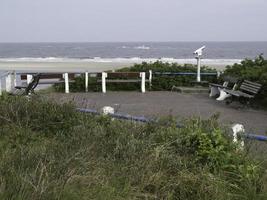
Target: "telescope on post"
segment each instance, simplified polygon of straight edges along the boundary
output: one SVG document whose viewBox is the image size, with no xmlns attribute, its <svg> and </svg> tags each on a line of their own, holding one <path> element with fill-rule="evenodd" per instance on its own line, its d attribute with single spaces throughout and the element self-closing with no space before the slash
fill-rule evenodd
<svg viewBox="0 0 267 200">
<path fill-rule="evenodd" d="M 197 73 L 197 82 L 201 82 L 201 77 L 200 75 L 201 71 L 200 73 L 201 67 L 201 57 L 203 54 L 203 50 L 207 47 L 203 46 L 201 48 L 197 49 L 194 53 L 195 57 L 197 60 L 197 64 L 198 68 Z"/>
</svg>

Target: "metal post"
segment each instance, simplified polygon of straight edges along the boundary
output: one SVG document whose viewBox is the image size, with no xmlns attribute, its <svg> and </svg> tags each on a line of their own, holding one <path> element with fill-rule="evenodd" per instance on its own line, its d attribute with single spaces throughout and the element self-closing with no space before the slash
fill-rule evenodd
<svg viewBox="0 0 267 200">
<path fill-rule="evenodd" d="M 199 57 L 197 57 L 197 63 L 198 67 L 197 74 L 197 82 L 201 82 L 201 73 L 200 75 L 201 71 L 201 58 Z"/>
<path fill-rule="evenodd" d="M 67 93 L 68 95 L 69 91 L 69 80 L 68 73 L 66 73 L 64 74 L 65 84 L 65 93 Z"/>
<path fill-rule="evenodd" d="M 105 93 L 106 93 L 106 83 L 107 73 L 103 72 L 102 73 L 102 92 Z"/>
<path fill-rule="evenodd" d="M 0 97 L 2 94 L 2 78 L 0 76 Z"/>
<path fill-rule="evenodd" d="M 17 86 L 17 75 L 15 71 L 13 72 L 14 80 L 13 81 L 14 87 Z"/>
<path fill-rule="evenodd" d="M 89 81 L 88 76 L 88 72 L 85 72 L 85 91 L 88 92 L 88 87 Z"/>
<path fill-rule="evenodd" d="M 217 71 L 217 78 L 220 78 L 221 74 L 221 72 L 219 71 Z"/>
<path fill-rule="evenodd" d="M 149 70 L 149 86 L 151 90 L 152 84 L 152 70 Z"/>
<path fill-rule="evenodd" d="M 144 93 L 145 93 L 145 72 L 141 72 L 140 74 L 141 80 L 141 92 Z"/>
</svg>

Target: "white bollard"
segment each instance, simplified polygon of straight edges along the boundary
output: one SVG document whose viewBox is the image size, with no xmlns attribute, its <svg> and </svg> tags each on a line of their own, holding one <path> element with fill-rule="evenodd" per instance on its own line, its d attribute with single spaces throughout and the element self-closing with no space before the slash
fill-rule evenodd
<svg viewBox="0 0 267 200">
<path fill-rule="evenodd" d="M 146 73 L 145 72 L 141 72 L 140 74 L 141 80 L 141 92 L 144 93 L 145 93 L 145 83 Z"/>
<path fill-rule="evenodd" d="M 152 70 L 149 70 L 149 86 L 151 90 L 152 84 Z"/>
<path fill-rule="evenodd" d="M 103 115 L 114 114 L 115 112 L 114 108 L 109 106 L 104 106 L 101 110 L 101 112 Z"/>
<path fill-rule="evenodd" d="M 107 73 L 103 72 L 102 73 L 102 92 L 105 93 L 106 93 L 106 83 Z"/>
<path fill-rule="evenodd" d="M 238 144 L 240 149 L 243 150 L 244 146 L 244 141 L 242 138 L 241 141 L 238 141 L 238 134 L 243 133 L 245 133 L 245 129 L 243 125 L 241 124 L 235 124 L 232 126 L 233 136 L 233 143 L 237 143 Z"/>
<path fill-rule="evenodd" d="M 88 92 L 88 85 L 89 83 L 88 72 L 85 72 L 85 91 Z"/>
<path fill-rule="evenodd" d="M 69 80 L 68 73 L 64 73 L 65 85 L 65 93 L 67 93 L 68 95 L 69 91 Z"/>
<path fill-rule="evenodd" d="M 33 77 L 32 75 L 27 75 L 27 84 L 28 84 L 32 81 Z"/>
</svg>

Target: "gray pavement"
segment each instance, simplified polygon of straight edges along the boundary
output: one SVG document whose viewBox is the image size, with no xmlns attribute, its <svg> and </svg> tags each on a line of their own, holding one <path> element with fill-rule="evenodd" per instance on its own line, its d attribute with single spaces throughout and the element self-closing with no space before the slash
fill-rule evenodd
<svg viewBox="0 0 267 200">
<path fill-rule="evenodd" d="M 185 118 L 195 116 L 199 116 L 205 120 L 214 114 L 219 113 L 221 117 L 218 119 L 226 125 L 230 125 L 234 123 L 240 123 L 244 125 L 246 129 L 246 131 L 258 134 L 266 134 L 267 130 L 267 111 L 257 110 L 250 108 L 242 108 L 239 104 L 235 103 L 231 105 L 227 105 L 223 102 L 218 102 L 214 99 L 209 98 L 207 94 L 183 94 L 175 92 L 148 92 L 144 94 L 137 92 L 108 92 L 107 94 L 97 93 L 73 93 L 69 94 L 55 93 L 49 94 L 48 96 L 58 102 L 64 102 L 73 101 L 76 106 L 80 108 L 87 108 L 99 110 L 104 106 L 113 106 L 117 112 L 127 114 L 138 116 L 153 117 L 157 117 L 170 115 L 170 114 L 179 118 Z"/>
</svg>

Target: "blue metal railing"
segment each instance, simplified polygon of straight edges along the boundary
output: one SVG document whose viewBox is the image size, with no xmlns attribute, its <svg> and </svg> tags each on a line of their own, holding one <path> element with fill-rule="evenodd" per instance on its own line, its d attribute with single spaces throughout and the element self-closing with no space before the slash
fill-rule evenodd
<svg viewBox="0 0 267 200">
<path fill-rule="evenodd" d="M 140 117 L 128 115 L 120 114 L 117 113 L 113 114 L 109 114 L 110 117 L 118 119 L 133 121 L 145 123 L 152 123 L 157 121 L 150 119 L 144 117 Z M 241 135 L 245 137 L 245 138 L 254 140 L 263 141 L 267 142 L 267 136 L 262 135 L 248 134 Z M 87 113 L 96 115 L 100 115 L 100 113 L 95 110 L 89 109 L 77 108 L 77 111 L 84 113 Z M 178 124 L 177 124 L 176 128 L 182 128 L 185 126 Z"/>
</svg>

